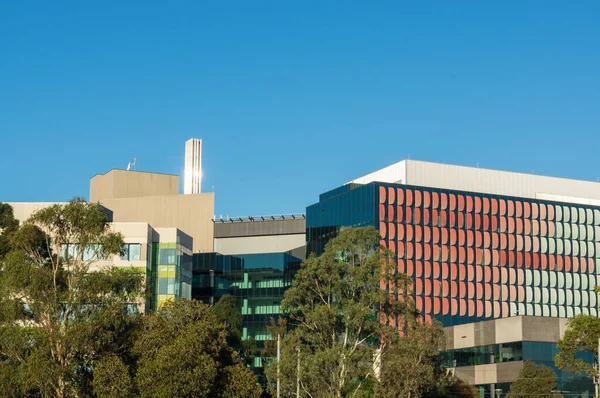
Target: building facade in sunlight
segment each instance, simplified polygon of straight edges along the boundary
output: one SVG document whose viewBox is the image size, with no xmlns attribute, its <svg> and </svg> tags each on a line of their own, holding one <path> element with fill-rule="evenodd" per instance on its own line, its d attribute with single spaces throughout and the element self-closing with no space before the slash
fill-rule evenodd
<svg viewBox="0 0 600 398">
<path fill-rule="evenodd" d="M 600 274 L 600 183 L 406 160 L 352 181 L 320 196 L 319 202 L 307 207 L 307 243 L 309 252 L 322 253 L 325 244 L 344 227 L 374 226 L 381 234 L 380 244 L 394 252 L 398 271 L 413 278 L 413 295 L 417 308 L 429 322 L 434 319 L 451 328 L 477 324 L 480 329 L 492 328 L 499 338 L 508 333 L 511 325 L 501 322 L 493 325 L 482 322 L 518 317 L 548 319 L 565 319 L 578 314 L 598 315 L 598 302 L 595 290 Z M 474 358 L 469 366 L 484 366 L 485 378 L 472 379 L 460 372 L 463 362 L 457 363 L 457 373 L 493 395 L 496 386 L 514 380 L 524 360 L 534 358 L 522 350 L 519 355 L 499 356 L 500 362 L 511 362 L 512 371 L 499 369 L 500 364 L 488 358 L 482 362 Z M 491 354 L 502 351 L 498 342 L 492 338 L 467 347 L 454 340 L 456 347 L 470 349 L 479 354 L 479 350 L 492 350 Z M 535 340 L 536 333 L 529 333 L 530 342 L 519 337 L 501 344 L 549 343 Z M 544 322 L 528 325 L 542 334 Z M 555 344 L 561 334 L 556 332 L 551 339 Z"/>
</svg>

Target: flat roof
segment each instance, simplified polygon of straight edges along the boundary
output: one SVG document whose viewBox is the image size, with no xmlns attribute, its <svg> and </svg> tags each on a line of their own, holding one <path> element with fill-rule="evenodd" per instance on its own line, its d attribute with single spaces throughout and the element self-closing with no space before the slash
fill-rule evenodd
<svg viewBox="0 0 600 398">
<path fill-rule="evenodd" d="M 345 186 L 352 183 L 365 184 L 372 182 L 396 183 L 433 188 L 448 189 L 520 197 L 564 201 L 576 198 L 580 200 L 600 200 L 600 183 L 594 181 L 555 177 L 529 173 L 506 171 L 491 169 L 406 159 L 347 182 Z"/>
<path fill-rule="evenodd" d="M 97 176 L 109 174 L 111 172 L 116 171 L 120 171 L 137 173 L 158 174 L 158 175 L 173 176 L 179 177 L 179 175 L 177 174 L 166 173 L 156 172 L 145 171 L 135 170 L 129 170 L 118 168 L 113 168 L 111 169 L 105 173 L 98 173 L 92 176 L 92 178 L 96 177 Z"/>
</svg>

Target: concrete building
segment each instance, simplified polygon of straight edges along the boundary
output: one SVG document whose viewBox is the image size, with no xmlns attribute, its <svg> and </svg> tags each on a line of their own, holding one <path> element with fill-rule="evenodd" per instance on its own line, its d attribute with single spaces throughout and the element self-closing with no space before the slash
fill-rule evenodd
<svg viewBox="0 0 600 398">
<path fill-rule="evenodd" d="M 25 221 L 35 212 L 46 207 L 51 206 L 55 204 L 61 204 L 65 202 L 5 202 L 13 208 L 13 213 L 15 218 L 21 222 Z"/>
<path fill-rule="evenodd" d="M 104 174 L 99 174 L 90 179 L 90 202 L 101 204 L 108 216 L 113 231 L 122 233 L 124 240 L 124 255 L 95 261 L 91 269 L 112 265 L 119 267 L 131 266 L 145 269 L 148 299 L 144 306 L 146 310 L 155 309 L 167 300 L 178 297 L 191 298 L 192 284 L 192 252 L 213 251 L 213 231 L 214 193 L 187 195 L 179 195 L 179 176 L 166 174 L 114 169 Z M 21 203 L 11 202 L 15 217 L 21 221 L 25 221 L 36 211 L 55 204 L 43 202 L 27 202 Z"/>
<path fill-rule="evenodd" d="M 320 196 L 319 201 L 307 208 L 307 245 L 310 252 L 322 253 L 324 245 L 344 227 L 374 226 L 381 234 L 380 244 L 395 253 L 398 269 L 413 279 L 413 295 L 417 308 L 426 320 L 437 319 L 446 327 L 473 328 L 474 323 L 490 320 L 502 320 L 517 316 L 540 317 L 543 321 L 564 320 L 578 314 L 598 315 L 598 300 L 594 289 L 600 277 L 600 183 L 409 160 L 405 160 L 351 181 Z M 494 396 L 495 384 L 514 381 L 516 372 L 507 372 L 502 378 L 494 380 L 477 375 L 470 379 L 488 396 Z M 510 327 L 497 336 L 510 335 Z M 523 359 L 537 359 L 524 354 Z"/>
<path fill-rule="evenodd" d="M 113 222 L 146 222 L 157 228 L 177 228 L 193 238 L 193 252 L 206 251 L 213 251 L 213 235 L 214 193 L 187 195 L 179 195 L 179 176 L 173 175 L 113 169 L 105 174 L 100 174 L 93 177 L 90 182 L 90 202 L 99 203 L 106 208 Z"/>
<path fill-rule="evenodd" d="M 482 394 L 499 391 L 504 397 L 510 388 L 510 383 L 516 380 L 525 360 L 531 360 L 554 369 L 556 373 L 560 391 L 566 396 L 574 395 L 579 396 L 589 394 L 593 388 L 590 379 L 557 369 L 554 364 L 554 357 L 559 353 L 556 344 L 566 331 L 568 319 L 562 318 L 538 317 L 530 316 L 516 316 L 449 327 L 445 328 L 447 350 L 443 354 L 443 364 L 454 370 L 454 374 L 461 379 L 473 385 L 481 386 Z M 582 359 L 593 362 L 592 353 L 584 353 Z"/>
</svg>

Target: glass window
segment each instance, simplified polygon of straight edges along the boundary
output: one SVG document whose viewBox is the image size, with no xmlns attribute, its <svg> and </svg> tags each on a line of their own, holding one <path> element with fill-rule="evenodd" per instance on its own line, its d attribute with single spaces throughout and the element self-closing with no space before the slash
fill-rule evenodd
<svg viewBox="0 0 600 398">
<path fill-rule="evenodd" d="M 101 245 L 93 244 L 95 245 L 88 245 L 85 249 L 83 255 L 83 260 L 85 261 L 94 260 L 92 261 L 99 260 L 100 260 L 102 256 L 102 249 Z"/>
<path fill-rule="evenodd" d="M 173 248 L 161 248 L 160 251 L 159 264 L 163 264 L 167 265 L 176 264 L 176 250 Z"/>
<path fill-rule="evenodd" d="M 159 278 L 159 294 L 167 294 L 168 286 L 168 279 L 170 278 Z"/>
<path fill-rule="evenodd" d="M 130 244 L 129 247 L 129 260 L 140 260 L 141 258 L 141 244 Z"/>
<path fill-rule="evenodd" d="M 135 260 L 139 260 L 141 259 L 140 254 L 141 256 L 141 244 L 124 244 L 122 247 L 122 253 L 123 253 L 120 257 L 121 260 L 131 261 Z"/>
<path fill-rule="evenodd" d="M 124 244 L 122 247 L 121 251 L 122 253 L 120 257 L 121 260 L 129 260 L 129 246 L 128 244 Z"/>
<path fill-rule="evenodd" d="M 175 279 L 173 278 L 168 278 L 167 281 L 167 294 L 175 294 Z"/>
</svg>

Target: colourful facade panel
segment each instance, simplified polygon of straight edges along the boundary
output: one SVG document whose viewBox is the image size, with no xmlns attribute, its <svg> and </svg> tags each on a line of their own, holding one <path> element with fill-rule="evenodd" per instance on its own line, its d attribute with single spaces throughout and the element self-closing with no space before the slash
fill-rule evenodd
<svg viewBox="0 0 600 398">
<path fill-rule="evenodd" d="M 381 232 L 381 244 L 396 253 L 397 269 L 413 278 L 415 303 L 426 319 L 438 319 L 446 326 L 518 315 L 557 317 L 570 317 L 579 313 L 597 315 L 597 296 L 594 291 L 600 271 L 600 208 L 575 204 L 392 184 L 371 183 L 323 200 L 307 209 L 307 235 L 309 248 L 318 253 L 341 226 L 373 226 Z"/>
</svg>

